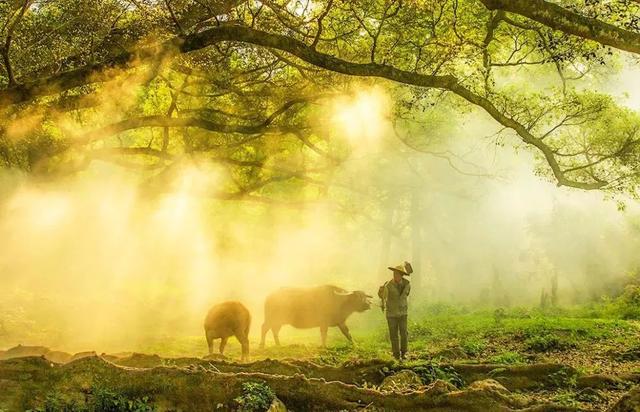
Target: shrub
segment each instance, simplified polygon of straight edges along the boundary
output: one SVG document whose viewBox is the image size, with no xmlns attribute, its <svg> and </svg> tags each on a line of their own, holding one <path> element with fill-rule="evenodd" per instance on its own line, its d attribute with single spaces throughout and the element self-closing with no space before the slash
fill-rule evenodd
<svg viewBox="0 0 640 412">
<path fill-rule="evenodd" d="M 271 388 L 264 382 L 244 382 L 242 385 L 242 395 L 234 399 L 239 406 L 239 411 L 250 412 L 262 412 L 267 411 L 275 398 L 275 395 Z"/>
<path fill-rule="evenodd" d="M 442 380 L 452 384 L 458 388 L 462 388 L 465 384 L 464 380 L 455 370 L 455 369 L 449 366 L 427 365 L 421 365 L 411 368 L 417 374 L 418 374 L 425 384 L 429 384 L 437 380 Z"/>
<path fill-rule="evenodd" d="M 145 397 L 133 399 L 129 399 L 123 395 L 109 389 L 94 387 L 92 391 L 92 397 L 91 402 L 92 410 L 96 412 L 151 412 L 155 411 L 155 407 L 150 402 L 149 398 Z"/>
<path fill-rule="evenodd" d="M 486 343 L 484 340 L 476 338 L 466 339 L 463 343 L 462 341 L 461 347 L 467 355 L 474 357 L 480 355 L 486 347 Z"/>
<path fill-rule="evenodd" d="M 26 410 L 28 412 L 85 412 L 87 411 L 86 407 L 83 407 L 77 404 L 73 401 L 70 401 L 66 399 L 60 394 L 56 392 L 48 394 L 45 399 L 44 405 L 35 409 Z"/>
<path fill-rule="evenodd" d="M 640 319 L 640 286 L 631 284 L 626 286 L 622 295 L 614 301 L 613 306 L 614 312 L 616 312 L 617 316 L 623 319 Z"/>
</svg>

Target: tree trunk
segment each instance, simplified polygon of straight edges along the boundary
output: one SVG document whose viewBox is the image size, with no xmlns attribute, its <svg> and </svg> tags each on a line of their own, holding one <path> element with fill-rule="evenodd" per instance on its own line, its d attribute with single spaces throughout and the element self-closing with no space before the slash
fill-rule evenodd
<svg viewBox="0 0 640 412">
<path fill-rule="evenodd" d="M 422 253 L 423 242 L 422 229 L 422 225 L 421 200 L 418 188 L 414 188 L 412 193 L 410 214 L 411 230 L 411 244 L 412 248 L 411 257 L 411 261 L 414 271 L 411 275 L 411 280 L 415 290 L 420 290 L 420 287 L 423 282 L 422 265 L 423 256 Z"/>
<path fill-rule="evenodd" d="M 384 214 L 383 229 L 381 243 L 379 266 L 379 273 L 381 278 L 384 279 L 390 277 L 387 268 L 392 263 L 389 261 L 390 255 L 392 237 L 393 221 L 395 212 L 395 208 L 392 200 L 389 200 L 383 204 L 384 209 L 383 214 Z"/>
</svg>

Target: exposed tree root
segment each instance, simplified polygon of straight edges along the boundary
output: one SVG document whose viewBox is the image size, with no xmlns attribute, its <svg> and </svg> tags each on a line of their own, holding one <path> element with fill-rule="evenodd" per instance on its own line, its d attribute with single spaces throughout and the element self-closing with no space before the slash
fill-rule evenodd
<svg viewBox="0 0 640 412">
<path fill-rule="evenodd" d="M 511 391 L 518 390 L 538 389 L 545 387 L 554 387 L 563 386 L 570 379 L 577 376 L 577 371 L 573 368 L 568 366 L 557 364 L 539 364 L 508 366 L 496 364 L 456 364 L 450 365 L 467 383 L 488 378 L 494 379 L 499 382 Z"/>
<path fill-rule="evenodd" d="M 134 354 L 125 358 L 108 359 L 121 366 L 142 367 L 166 366 L 168 365 L 213 368 L 220 372 L 238 373 L 247 372 L 257 372 L 275 375 L 288 375 L 301 374 L 311 378 L 320 378 L 329 381 L 337 381 L 354 384 L 361 384 L 365 383 L 379 385 L 387 375 L 405 367 L 395 365 L 390 362 L 379 360 L 346 363 L 340 366 L 332 366 L 320 365 L 308 361 L 292 360 L 265 360 L 244 364 L 215 360 L 204 360 L 196 358 L 163 359 L 156 355 Z M 495 364 L 450 364 L 440 366 L 454 371 L 462 377 L 467 384 L 477 381 L 491 378 L 499 382 L 511 391 L 556 387 L 561 386 L 569 379 L 577 375 L 576 369 L 558 364 L 541 364 L 510 366 Z"/>
<path fill-rule="evenodd" d="M 222 405 L 226 410 L 234 407 L 233 401 L 241 392 L 241 383 L 248 381 L 264 381 L 287 406 L 297 411 L 326 410 L 353 410 L 368 406 L 373 409 L 427 411 L 498 411 L 529 410 L 519 400 L 503 390 L 496 389 L 493 385 L 475 385 L 466 390 L 449 392 L 445 385 L 431 385 L 424 390 L 403 394 L 384 393 L 340 382 L 328 382 L 324 379 L 308 378 L 300 374 L 288 376 L 259 373 L 228 373 L 216 372 L 214 368 L 207 369 L 202 365 L 194 369 L 163 367 L 144 369 L 117 366 L 98 357 L 88 357 L 63 365 L 54 364 L 41 357 L 30 357 L 0 361 L 0 408 L 11 411 L 28 409 L 42 405 L 47 395 L 57 393 L 81 403 L 90 398 L 95 388 L 104 388 L 133 397 L 149 396 L 159 410 L 211 411 Z M 554 410 L 573 410 L 554 407 Z"/>
</svg>

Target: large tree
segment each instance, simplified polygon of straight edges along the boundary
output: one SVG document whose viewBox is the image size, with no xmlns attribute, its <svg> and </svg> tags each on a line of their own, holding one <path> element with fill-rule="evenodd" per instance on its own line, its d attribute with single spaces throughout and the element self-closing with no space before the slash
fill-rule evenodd
<svg viewBox="0 0 640 412">
<path fill-rule="evenodd" d="M 540 171 L 561 185 L 584 189 L 599 189 L 636 194 L 640 149 L 638 114 L 618 106 L 612 97 L 589 89 L 591 76 L 615 65 L 620 56 L 603 44 L 629 50 L 602 39 L 604 34 L 578 37 L 568 28 L 520 11 L 517 1 L 440 0 L 312 1 L 117 0 L 97 1 L 51 0 L 13 0 L 0 3 L 0 37 L 2 64 L 0 83 L 0 109 L 3 113 L 0 134 L 0 157 L 5 165 L 48 175 L 78 172 L 98 159 L 141 170 L 149 186 L 157 187 L 183 163 L 205 160 L 219 165 L 227 179 L 212 195 L 227 199 L 272 197 L 283 180 L 313 194 L 324 194 L 332 169 L 349 155 L 350 148 L 338 133 L 319 122 L 332 95 L 349 93 L 356 80 L 385 82 L 396 103 L 394 117 L 410 123 L 419 121 L 422 107 L 433 105 L 453 106 L 462 116 L 470 107 L 484 112 L 509 135 L 540 156 Z M 557 5 L 540 1 L 541 10 L 569 11 L 590 10 L 608 26 L 628 19 L 633 24 L 634 5 L 621 1 L 620 8 L 579 8 L 579 1 Z M 425 142 L 400 137 L 413 148 L 423 147 Z M 539 83 L 527 82 L 527 76 L 541 79 Z M 633 34 L 634 27 L 619 26 Z"/>
</svg>

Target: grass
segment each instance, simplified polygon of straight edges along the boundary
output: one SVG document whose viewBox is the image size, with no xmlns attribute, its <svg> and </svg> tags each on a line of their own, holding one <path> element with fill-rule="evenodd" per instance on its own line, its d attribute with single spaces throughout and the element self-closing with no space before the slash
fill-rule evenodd
<svg viewBox="0 0 640 412">
<path fill-rule="evenodd" d="M 496 364 L 496 371 L 504 370 L 510 366 L 534 363 L 554 363 L 569 366 L 549 377 L 553 385 L 545 390 L 522 393 L 523 400 L 548 399 L 567 406 L 604 405 L 613 398 L 599 399 L 597 391 L 583 391 L 576 388 L 576 369 L 580 374 L 603 373 L 614 374 L 637 371 L 637 362 L 626 362 L 609 355 L 640 347 L 640 325 L 639 321 L 614 318 L 589 318 L 583 308 L 542 310 L 518 308 L 495 310 L 471 310 L 443 305 L 412 307 L 409 325 L 410 344 L 409 359 L 402 366 L 415 371 L 426 384 L 441 379 L 459 388 L 467 383 L 451 364 L 462 362 Z M 273 359 L 303 359 L 326 365 L 340 365 L 346 362 L 380 359 L 392 362 L 384 317 L 378 310 L 352 316 L 348 322 L 356 344 L 351 346 L 336 328 L 330 328 L 327 348 L 320 347 L 319 329 L 299 330 L 285 326 L 279 335 L 283 346 L 275 346 L 272 337 L 268 336 L 266 348 L 259 348 L 259 325 L 254 325 L 250 338 L 252 360 Z M 163 336 L 131 343 L 125 350 L 149 354 L 157 354 L 165 358 L 178 357 L 202 357 L 208 353 L 204 335 L 191 336 Z M 153 411 L 148 399 L 125 396 L 95 387 L 90 397 L 94 410 L 103 411 L 117 410 L 142 412 Z M 241 396 L 234 400 L 239 410 L 254 411 L 266 410 L 271 398 L 270 389 L 257 381 L 243 388 Z M 38 412 L 58 411 L 85 412 L 77 401 L 61 395 L 50 397 Z M 229 360 L 240 360 L 240 344 L 231 337 L 225 353 Z M 99 348 L 95 348 L 98 353 L 104 352 Z M 447 358 L 444 353 L 454 354 Z M 397 365 L 388 368 L 394 370 Z"/>
<path fill-rule="evenodd" d="M 505 351 L 493 356 L 488 359 L 491 363 L 502 364 L 521 364 L 526 362 L 525 357 L 521 354 L 517 352 L 511 351 Z"/>
<path fill-rule="evenodd" d="M 582 391 L 577 389 L 574 369 L 583 374 L 637 372 L 637 363 L 620 361 L 618 357 L 609 355 L 635 348 L 640 350 L 640 323 L 635 320 L 625 320 L 618 317 L 594 318 L 587 316 L 593 308 L 582 307 L 544 310 L 519 308 L 474 310 L 443 305 L 413 307 L 409 317 L 410 359 L 402 366 L 410 368 L 426 383 L 439 379 L 446 381 L 457 387 L 464 387 L 465 381 L 449 364 L 461 362 L 497 364 L 496 370 L 503 370 L 511 365 L 550 362 L 570 366 L 550 377 L 557 387 L 540 392 L 527 392 L 525 398 L 544 396 L 558 403 L 569 406 L 596 404 L 601 405 L 609 401 L 598 400 L 598 391 Z M 269 334 L 266 349 L 259 348 L 259 325 L 254 325 L 250 338 L 252 359 L 306 359 L 320 364 L 339 365 L 349 361 L 365 361 L 373 359 L 392 361 L 384 317 L 378 310 L 352 316 L 347 323 L 357 344 L 351 346 L 336 328 L 330 328 L 327 348 L 320 347 L 319 329 L 297 330 L 291 327 L 284 327 L 279 335 L 283 346 L 275 346 Z M 121 349 L 166 357 L 202 357 L 208 353 L 204 336 L 199 335 L 189 336 L 162 336 L 137 342 Z M 94 390 L 91 398 L 98 410 L 127 410 L 141 412 L 152 410 L 146 398 L 128 398 L 111 392 Z M 235 400 L 239 410 L 264 410 L 271 397 L 268 388 L 258 382 L 243 388 L 242 396 Z M 63 397 L 50 397 L 39 412 L 56 411 L 80 412 L 74 401 Z M 225 352 L 230 360 L 240 360 L 240 344 L 232 337 Z M 440 355 L 441 351 L 456 354 L 452 359 Z"/>
<path fill-rule="evenodd" d="M 588 356 L 640 347 L 640 327 L 637 321 L 612 318 L 590 318 L 585 316 L 591 308 L 582 307 L 544 310 L 521 308 L 473 310 L 440 304 L 412 308 L 409 319 L 410 353 L 414 359 L 430 362 L 441 351 L 452 349 L 451 353 L 462 353 L 466 359 L 455 358 L 451 361 L 485 362 L 512 364 L 546 361 L 570 362 L 577 367 L 584 360 L 589 371 Z M 327 364 L 338 364 L 351 360 L 378 358 L 391 361 L 386 322 L 380 311 L 372 310 L 366 313 L 353 315 L 348 322 L 356 344 L 351 346 L 336 328 L 329 328 L 328 348 L 321 348 L 319 329 L 297 330 L 288 326 L 283 327 L 280 334 L 282 346 L 275 346 L 269 334 L 266 348 L 259 349 L 259 324 L 254 324 L 250 338 L 252 360 L 266 359 L 303 358 Z M 90 348 L 99 353 L 128 351 L 159 355 L 163 357 L 202 357 L 208 353 L 204 337 L 198 333 L 190 336 L 160 336 L 140 341 L 131 341 L 118 348 Z M 233 361 L 240 358 L 240 344 L 231 337 L 225 354 Z"/>
<path fill-rule="evenodd" d="M 410 340 L 410 353 L 421 359 L 430 359 L 439 351 L 449 348 L 456 348 L 468 356 L 468 361 L 477 361 L 510 364 L 525 363 L 539 356 L 552 357 L 570 353 L 603 351 L 607 348 L 616 348 L 620 350 L 640 346 L 640 328 L 635 321 L 615 319 L 598 319 L 583 317 L 583 312 L 576 310 L 559 310 L 543 311 L 518 308 L 503 310 L 498 318 L 493 310 L 482 310 L 474 311 L 438 305 L 419 309 L 410 314 L 409 330 Z M 349 345 L 336 327 L 329 330 L 328 348 L 321 348 L 318 329 L 296 330 L 290 327 L 284 327 L 280 334 L 282 346 L 277 347 L 269 334 L 266 348 L 258 349 L 258 334 L 256 330 L 250 335 L 252 359 L 304 358 L 327 364 L 339 364 L 347 360 L 379 358 L 391 360 L 385 322 L 379 313 L 371 313 L 366 316 L 355 316 L 348 321 L 357 344 Z M 206 355 L 206 344 L 203 336 L 183 336 L 179 337 L 164 337 L 140 343 L 131 350 L 146 353 L 154 353 L 168 357 L 200 357 Z M 233 360 L 240 357 L 240 345 L 232 337 L 227 347 L 226 355 Z"/>
</svg>

